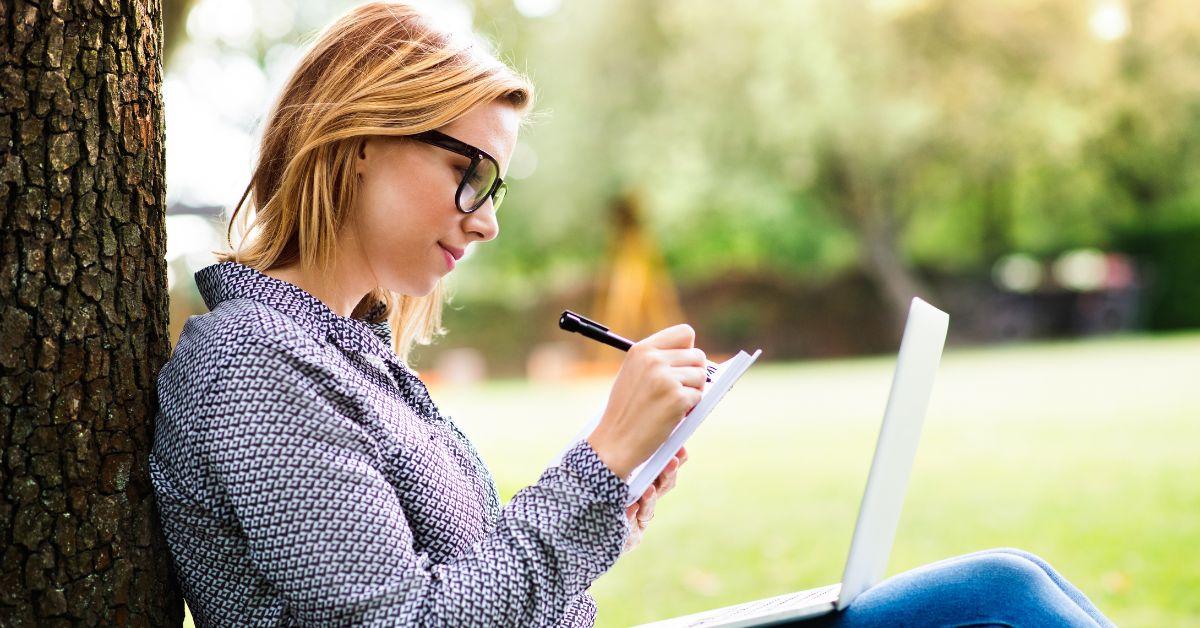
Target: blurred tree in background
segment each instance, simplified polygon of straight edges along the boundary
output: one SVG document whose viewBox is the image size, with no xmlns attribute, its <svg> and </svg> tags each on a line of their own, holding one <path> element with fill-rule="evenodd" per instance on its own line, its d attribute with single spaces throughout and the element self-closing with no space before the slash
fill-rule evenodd
<svg viewBox="0 0 1200 628">
<path fill-rule="evenodd" d="M 503 226 L 522 235 L 480 254 L 493 261 L 481 269 L 529 279 L 565 268 L 548 258 L 563 258 L 586 270 L 599 248 L 594 226 L 606 201 L 626 187 L 644 187 L 651 192 L 652 219 L 680 279 L 702 278 L 737 268 L 809 275 L 860 265 L 899 308 L 924 288 L 911 268 L 914 263 L 953 270 L 985 270 L 1003 254 L 1023 250 L 1042 254 L 1080 246 L 1110 247 L 1119 231 L 1153 222 L 1197 219 L 1194 143 L 1197 94 L 1197 12 L 1180 2 L 1142 2 L 1128 7 L 1128 32 L 1099 31 L 1093 4 L 1048 0 L 996 3 L 941 2 L 758 2 L 737 7 L 685 2 L 569 3 L 548 19 L 515 21 L 495 30 L 501 45 L 513 42 L 534 73 L 549 119 L 529 129 L 529 141 L 540 157 L 537 176 L 521 185 Z M 482 5 L 488 15 L 505 11 L 500 2 Z"/>
<path fill-rule="evenodd" d="M 501 217 L 503 237 L 473 254 L 452 278 L 458 305 L 447 314 L 454 341 L 507 355 L 553 326 L 530 326 L 531 338 L 500 339 L 490 321 L 532 316 L 535 308 L 588 307 L 611 251 L 613 208 L 633 194 L 644 200 L 647 229 L 656 237 L 691 319 L 697 297 L 721 282 L 760 285 L 827 303 L 860 301 L 901 314 L 914 293 L 953 301 L 964 293 L 945 277 L 965 278 L 987 287 L 998 263 L 1016 253 L 1044 261 L 1078 248 L 1131 252 L 1141 261 L 1148 284 L 1142 322 L 1153 327 L 1200 325 L 1200 284 L 1191 280 L 1200 210 L 1196 147 L 1200 129 L 1200 12 L 1181 0 L 1022 0 L 968 4 L 951 0 L 864 0 L 758 1 L 731 5 L 677 0 L 589 2 L 479 0 L 474 3 L 439 3 L 440 10 L 463 16 L 504 59 L 531 75 L 539 91 L 537 112 L 519 142 L 509 171 L 513 191 Z M 211 62 L 200 55 L 243 55 L 278 85 L 304 38 L 351 3 L 315 7 L 256 0 L 237 9 L 264 26 L 232 38 L 199 37 L 186 63 Z M 195 15 L 223 15 L 224 0 L 196 0 Z M 250 132 L 265 113 L 266 102 L 241 122 Z M 748 315 L 729 329 L 762 327 L 764 319 Z M 205 34 L 204 20 L 189 20 L 189 35 Z M 816 292 L 839 282 L 851 288 Z M 227 207 L 233 197 L 210 201 Z"/>
</svg>

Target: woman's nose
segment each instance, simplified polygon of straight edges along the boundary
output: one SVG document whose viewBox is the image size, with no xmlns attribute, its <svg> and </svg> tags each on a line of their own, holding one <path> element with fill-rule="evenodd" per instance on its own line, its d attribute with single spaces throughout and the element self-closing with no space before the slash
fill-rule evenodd
<svg viewBox="0 0 1200 628">
<path fill-rule="evenodd" d="M 490 241 L 499 235 L 499 227 L 494 206 L 490 198 L 485 203 L 472 213 L 466 215 L 463 223 L 464 229 L 473 239 L 481 241 Z"/>
</svg>

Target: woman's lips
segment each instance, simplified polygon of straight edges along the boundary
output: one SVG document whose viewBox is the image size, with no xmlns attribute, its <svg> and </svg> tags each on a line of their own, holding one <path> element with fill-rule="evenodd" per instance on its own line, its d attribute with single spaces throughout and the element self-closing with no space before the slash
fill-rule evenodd
<svg viewBox="0 0 1200 628">
<path fill-rule="evenodd" d="M 453 270 L 455 266 L 456 262 L 455 258 L 449 250 L 444 247 L 440 247 L 443 252 L 443 255 L 446 261 L 448 271 L 449 270 Z"/>
</svg>

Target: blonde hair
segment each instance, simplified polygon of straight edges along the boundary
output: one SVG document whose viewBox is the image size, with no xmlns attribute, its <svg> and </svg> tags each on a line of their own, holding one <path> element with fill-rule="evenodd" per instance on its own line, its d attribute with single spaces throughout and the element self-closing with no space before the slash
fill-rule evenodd
<svg viewBox="0 0 1200 628">
<path fill-rule="evenodd" d="M 336 254 L 335 236 L 353 206 L 356 192 L 355 159 L 367 136 L 404 136 L 436 128 L 454 121 L 477 105 L 500 99 L 526 114 L 533 101 L 533 85 L 462 34 L 436 27 L 430 18 L 407 4 L 373 1 L 350 10 L 321 33 L 291 75 L 273 107 L 263 131 L 259 154 L 250 182 L 231 214 L 226 236 L 230 250 L 216 252 L 220 261 L 235 261 L 263 271 L 299 261 L 301 268 L 326 270 Z M 428 344 L 440 333 L 444 288 L 440 280 L 430 294 L 416 298 L 377 287 L 360 301 L 351 316 L 375 322 L 388 321 L 393 329 L 393 348 L 404 361 L 415 344 Z M 236 222 L 241 236 L 234 250 L 232 233 Z"/>
</svg>

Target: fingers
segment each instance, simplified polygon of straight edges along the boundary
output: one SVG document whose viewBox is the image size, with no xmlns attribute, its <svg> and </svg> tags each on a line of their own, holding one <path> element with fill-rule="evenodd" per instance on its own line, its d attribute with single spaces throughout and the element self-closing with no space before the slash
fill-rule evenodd
<svg viewBox="0 0 1200 628">
<path fill-rule="evenodd" d="M 639 544 L 645 529 L 633 522 L 631 522 L 631 528 L 628 535 L 626 537 L 622 553 L 628 552 Z"/>
<path fill-rule="evenodd" d="M 677 380 L 686 387 L 702 390 L 706 382 L 707 374 L 705 370 L 701 367 L 679 367 L 672 370 Z"/>
<path fill-rule="evenodd" d="M 656 497 L 657 492 L 655 486 L 652 484 L 644 491 L 642 495 L 635 504 L 639 509 L 644 510 L 648 502 L 653 501 Z"/>
<path fill-rule="evenodd" d="M 655 480 L 653 485 L 656 489 L 659 497 L 665 494 L 674 488 L 677 484 L 678 468 L 687 460 L 687 455 L 686 448 L 681 447 L 674 457 L 669 461 L 664 469 Z"/>
<path fill-rule="evenodd" d="M 687 447 L 681 447 L 652 485 L 646 489 L 638 500 L 625 509 L 627 519 L 631 527 L 631 532 L 626 542 L 623 552 L 631 549 L 640 542 L 641 536 L 653 518 L 657 500 L 664 494 L 675 487 L 678 468 L 688 459 Z"/>
<path fill-rule="evenodd" d="M 661 349 L 682 349 L 694 347 L 695 335 L 694 329 L 690 325 L 684 324 L 679 324 L 659 331 L 647 337 L 637 344 L 646 344 Z"/>
<path fill-rule="evenodd" d="M 706 355 L 703 350 L 694 347 L 685 349 L 664 349 L 659 352 L 668 365 L 673 367 L 690 366 L 705 367 Z"/>
<path fill-rule="evenodd" d="M 670 460 L 669 460 L 662 473 L 660 473 L 660 479 L 666 475 L 674 475 L 680 463 L 679 459 L 676 457 L 674 457 Z"/>
<path fill-rule="evenodd" d="M 677 381 L 686 386 L 702 390 L 707 380 L 707 372 L 704 368 L 706 357 L 702 350 L 695 348 L 688 349 L 671 349 L 659 351 L 659 355 L 666 365 L 670 367 Z"/>
<path fill-rule="evenodd" d="M 636 519 L 639 525 L 644 528 L 653 517 L 655 504 L 657 500 L 657 491 L 653 485 L 646 489 L 638 503 L 638 511 L 636 514 Z"/>
<path fill-rule="evenodd" d="M 677 469 L 680 464 L 678 458 L 672 458 L 668 463 L 664 470 L 655 480 L 654 485 L 660 496 L 673 489 L 676 484 Z"/>
</svg>

